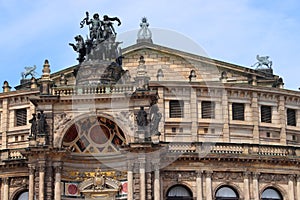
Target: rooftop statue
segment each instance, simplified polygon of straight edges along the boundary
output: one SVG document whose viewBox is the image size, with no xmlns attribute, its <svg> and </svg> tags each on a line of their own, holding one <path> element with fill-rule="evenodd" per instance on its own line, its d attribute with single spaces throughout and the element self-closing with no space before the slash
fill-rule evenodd
<svg viewBox="0 0 300 200">
<path fill-rule="evenodd" d="M 25 71 L 21 73 L 22 79 L 24 79 L 29 75 L 31 75 L 33 78 L 36 74 L 35 69 L 36 69 L 36 65 L 32 66 L 34 67 L 25 67 Z"/>
<path fill-rule="evenodd" d="M 95 39 L 101 42 L 102 41 L 108 39 L 112 36 L 116 36 L 116 34 L 112 21 L 117 21 L 119 27 L 121 24 L 121 22 L 119 18 L 115 17 L 109 17 L 106 15 L 103 16 L 103 20 L 100 20 L 98 12 L 93 15 L 93 19 L 89 19 L 89 14 L 90 13 L 86 12 L 86 16 L 80 23 L 80 28 L 83 28 L 85 23 L 86 24 L 89 25 L 90 33 L 90 40 L 94 41 L 93 40 Z"/>
<path fill-rule="evenodd" d="M 84 61 L 85 59 L 86 52 L 86 48 L 84 40 L 81 35 L 78 35 L 74 38 L 76 42 L 76 44 L 70 43 L 68 44 L 73 47 L 74 51 L 78 52 L 79 54 L 77 59 L 80 63 Z"/>
<path fill-rule="evenodd" d="M 272 63 L 273 62 L 269 60 L 269 56 L 261 56 L 257 55 L 256 58 L 258 61 L 259 62 L 257 62 L 251 66 L 253 67 L 260 68 L 260 67 L 265 66 L 270 69 L 271 69 Z"/>
<path fill-rule="evenodd" d="M 137 41 L 138 43 L 141 42 L 151 42 L 152 44 L 152 33 L 148 27 L 149 27 L 149 22 L 148 24 L 147 19 L 148 18 L 144 17 L 143 16 L 142 21 L 140 24 L 141 29 L 138 32 L 137 37 L 138 37 Z"/>
<path fill-rule="evenodd" d="M 79 54 L 77 59 L 81 64 L 88 56 L 88 59 L 112 60 L 116 60 L 120 56 L 120 51 L 118 45 L 122 42 L 116 42 L 116 36 L 117 34 L 113 25 L 113 21 L 117 21 L 119 27 L 122 23 L 118 17 L 110 17 L 106 15 L 103 16 L 103 20 L 100 20 L 99 14 L 97 13 L 94 14 L 92 19 L 89 18 L 89 12 L 86 12 L 86 16 L 80 23 L 80 28 L 84 28 L 85 24 L 89 26 L 89 35 L 85 41 L 82 36 L 79 35 L 75 37 L 76 44 L 70 43 L 68 44 Z"/>
</svg>

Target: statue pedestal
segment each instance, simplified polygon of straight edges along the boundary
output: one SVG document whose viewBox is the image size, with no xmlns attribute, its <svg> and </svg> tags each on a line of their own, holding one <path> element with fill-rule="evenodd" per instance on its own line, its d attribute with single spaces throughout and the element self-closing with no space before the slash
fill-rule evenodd
<svg viewBox="0 0 300 200">
<path fill-rule="evenodd" d="M 29 137 L 29 146 L 35 146 L 33 147 L 37 146 L 37 141 L 33 139 L 30 139 Z"/>
<path fill-rule="evenodd" d="M 161 136 L 157 135 L 152 135 L 151 138 L 152 143 L 155 144 L 159 144 L 160 141 L 159 138 Z"/>
<path fill-rule="evenodd" d="M 146 130 L 139 130 L 137 131 L 138 141 L 136 142 L 144 142 L 145 141 L 145 137 L 147 132 Z"/>
</svg>

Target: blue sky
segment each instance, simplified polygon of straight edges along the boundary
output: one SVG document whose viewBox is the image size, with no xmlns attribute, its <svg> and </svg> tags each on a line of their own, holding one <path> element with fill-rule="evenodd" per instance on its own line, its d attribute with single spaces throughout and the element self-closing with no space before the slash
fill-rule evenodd
<svg viewBox="0 0 300 200">
<path fill-rule="evenodd" d="M 24 67 L 37 65 L 37 73 L 41 74 L 43 63 L 45 59 L 49 60 L 52 72 L 77 64 L 76 54 L 68 44 L 73 41 L 74 36 L 80 34 L 85 35 L 89 33 L 87 27 L 80 29 L 78 24 L 85 16 L 85 12 L 89 11 L 91 16 L 97 12 L 101 16 L 106 15 L 120 17 L 122 25 L 116 28 L 119 35 L 138 29 L 141 18 L 147 16 L 151 28 L 171 30 L 189 38 L 207 53 L 212 58 L 248 67 L 256 62 L 256 55 L 268 55 L 273 62 L 274 73 L 284 78 L 285 88 L 296 90 L 300 87 L 299 70 L 298 64 L 300 59 L 300 13 L 300 2 L 295 0 L 188 0 L 184 1 L 180 0 L 153 0 L 149 1 L 135 0 L 53 0 L 0 0 L 0 21 L 1 25 L 0 32 L 0 65 L 1 69 L 0 78 L 0 85 L 6 80 L 14 87 L 19 84 Z M 153 35 L 154 43 L 157 36 Z"/>
</svg>

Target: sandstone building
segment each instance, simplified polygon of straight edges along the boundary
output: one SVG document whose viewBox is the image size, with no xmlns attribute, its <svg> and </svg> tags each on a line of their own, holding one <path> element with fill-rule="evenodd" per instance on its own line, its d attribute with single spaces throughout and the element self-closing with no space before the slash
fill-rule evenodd
<svg viewBox="0 0 300 200">
<path fill-rule="evenodd" d="M 174 200 L 178 199 L 193 200 L 257 200 L 261 199 L 292 200 L 300 200 L 300 92 L 284 89 L 282 79 L 273 73 L 270 63 L 259 62 L 257 68 L 244 67 L 166 47 L 153 43 L 146 21 L 142 21 L 137 43 L 122 50 L 123 59 L 115 61 L 116 55 L 93 48 L 89 55 L 79 55 L 79 64 L 51 74 L 50 62 L 45 60 L 41 77 L 27 79 L 24 75 L 19 86 L 12 90 L 7 81 L 3 82 L 3 91 L 0 95 L 0 159 L 1 200 L 56 200 L 95 199 Z M 111 40 L 100 43 L 110 50 L 117 50 L 116 42 Z"/>
</svg>

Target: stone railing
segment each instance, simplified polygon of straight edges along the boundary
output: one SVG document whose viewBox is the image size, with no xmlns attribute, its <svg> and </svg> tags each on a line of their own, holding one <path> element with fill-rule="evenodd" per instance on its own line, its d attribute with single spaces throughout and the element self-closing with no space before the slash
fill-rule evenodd
<svg viewBox="0 0 300 200">
<path fill-rule="evenodd" d="M 229 154 L 240 155 L 263 156 L 279 156 L 283 157 L 290 156 L 300 156 L 300 148 L 298 148 L 287 146 L 264 145 L 254 144 L 245 144 L 225 143 L 168 143 L 168 151 L 174 153 L 194 153 L 203 154 L 203 156 L 210 154 L 217 154 L 222 155 Z"/>
<path fill-rule="evenodd" d="M 14 160 L 25 159 L 25 158 L 21 153 L 20 151 L 16 150 L 10 150 L 9 152 L 8 159 L 10 160 Z"/>
<path fill-rule="evenodd" d="M 130 93 L 134 92 L 135 88 L 135 86 L 131 85 L 115 85 L 111 86 L 107 85 L 99 85 L 97 86 L 61 86 L 53 88 L 53 95 L 62 96 L 82 95 L 104 94 L 109 94 L 126 93 Z"/>
<path fill-rule="evenodd" d="M 1 161 L 5 161 L 20 160 L 26 159 L 27 158 L 23 156 L 19 149 L 4 149 L 6 150 L 1 150 L 0 155 L 1 153 Z"/>
</svg>

